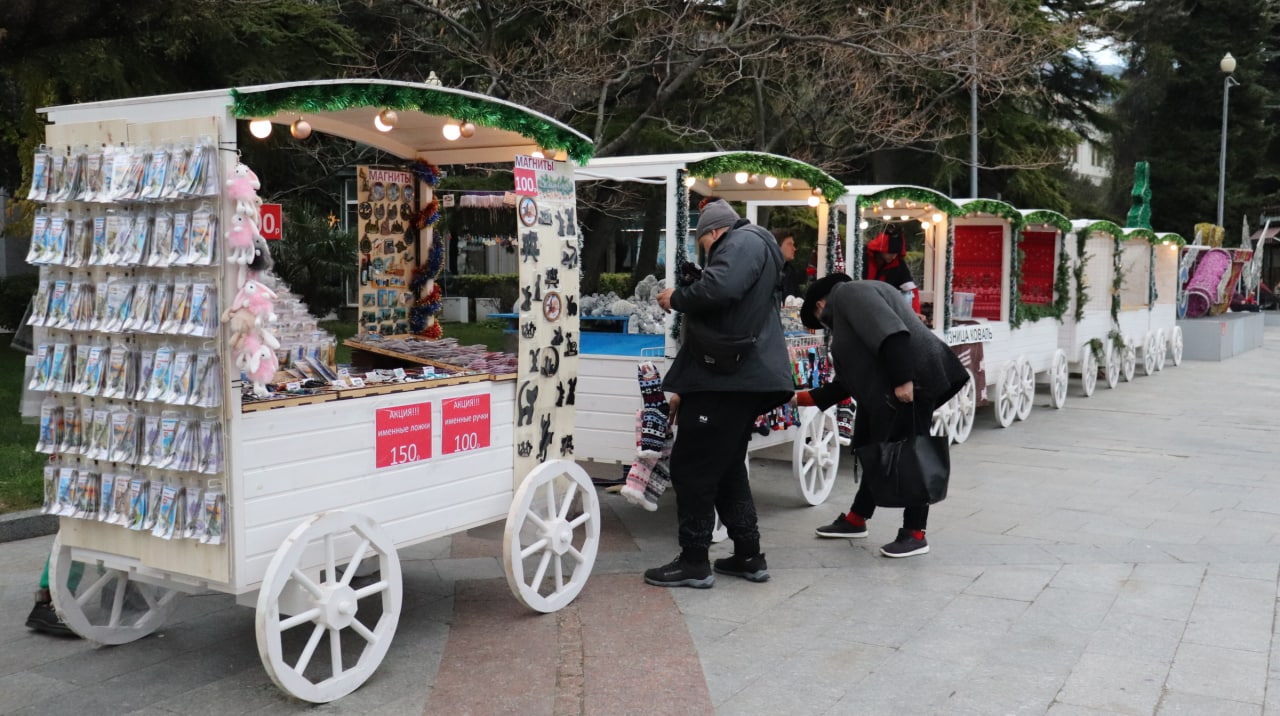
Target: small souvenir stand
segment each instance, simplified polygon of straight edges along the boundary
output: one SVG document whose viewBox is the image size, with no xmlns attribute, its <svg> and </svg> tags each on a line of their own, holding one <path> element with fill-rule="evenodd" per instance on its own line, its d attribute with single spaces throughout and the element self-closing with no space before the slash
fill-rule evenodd
<svg viewBox="0 0 1280 716">
<path fill-rule="evenodd" d="M 1027 322 L 1035 322 L 1037 331 L 1051 331 L 1056 339 L 1059 323 L 1066 314 L 1070 298 L 1071 263 L 1067 248 L 1067 238 L 1071 230 L 1070 220 L 1060 213 L 1048 210 L 1021 210 L 1022 218 L 1017 266 L 1016 296 L 1016 320 L 1024 331 L 1029 328 Z M 1061 409 L 1065 404 L 1070 378 L 1068 353 L 1059 346 L 1053 353 L 1046 379 L 1050 392 L 1051 406 Z"/>
<path fill-rule="evenodd" d="M 231 327 L 215 320 L 223 310 L 267 299 L 246 272 L 236 236 L 258 221 L 250 170 L 237 167 L 237 119 L 250 119 L 256 137 L 287 127 L 302 140 L 313 130 L 369 144 L 406 161 L 444 164 L 517 162 L 517 182 L 538 212 L 573 212 L 572 172 L 562 163 L 526 155 L 590 157 L 590 140 L 549 118 L 492 97 L 404 82 L 343 80 L 281 84 L 48 108 L 50 146 L 124 146 L 120 153 L 138 157 L 142 188 L 100 205 L 80 191 L 58 197 L 59 175 L 42 198 L 61 220 L 65 210 L 85 228 L 131 211 L 137 251 L 152 251 L 147 234 L 159 231 L 160 214 L 192 212 L 212 250 L 153 265 L 114 251 L 77 264 L 63 254 L 37 257 L 50 297 L 100 285 L 103 302 L 130 280 L 202 285 L 208 321 L 185 320 L 176 331 L 112 329 L 93 306 L 94 326 L 76 331 L 78 315 L 65 315 L 36 329 L 36 344 L 68 361 L 119 346 L 123 358 L 157 349 L 207 357 L 214 367 L 198 404 L 118 391 L 112 382 L 82 390 L 85 363 L 44 387 L 52 416 L 90 416 L 86 441 L 66 448 L 64 421 L 47 419 L 41 448 L 52 454 L 52 505 L 64 514 L 53 552 L 51 585 L 56 608 L 75 633 L 103 645 L 131 642 L 159 629 L 181 592 L 215 590 L 256 608 L 256 634 L 262 662 L 275 684 L 293 696 L 318 703 L 338 699 L 364 684 L 386 655 L 401 612 L 402 584 L 397 549 L 505 519 L 504 566 L 514 595 L 536 611 L 556 611 L 577 596 L 591 571 L 599 541 L 600 507 L 588 476 L 572 461 L 575 362 L 569 349 L 578 320 L 563 308 L 577 294 L 577 271 L 559 265 L 577 239 L 542 226 L 521 231 L 522 285 L 543 291 L 542 301 L 521 314 L 537 333 L 521 339 L 518 376 L 448 370 L 412 383 L 355 387 L 297 400 L 243 402 L 237 357 L 258 394 L 266 395 L 258 369 L 275 361 L 269 349 L 250 363 L 230 345 Z M 191 465 L 139 459 L 171 441 L 169 422 L 190 433 Z M 114 523 L 115 498 L 131 502 L 123 514 L 158 516 L 158 532 Z M 200 540 L 162 531 L 166 521 L 181 525 L 194 495 L 190 526 L 201 528 Z M 273 314 L 267 300 L 247 335 L 266 342 Z M 164 166 L 203 181 L 170 192 L 159 167 Z M 110 489 L 107 478 L 134 478 L 125 493 Z M 419 236 L 423 256 L 434 248 L 429 230 Z M 132 171 L 127 157 L 115 175 L 117 184 Z M 412 192 L 425 201 L 434 181 Z M 160 416 L 159 436 L 151 435 L 151 415 Z M 60 494 L 66 476 L 75 499 Z M 568 402 L 556 393 L 568 382 Z"/>
<path fill-rule="evenodd" d="M 1121 377 L 1125 347 L 1113 325 L 1118 315 L 1113 316 L 1112 307 L 1119 307 L 1112 300 L 1116 266 L 1120 258 L 1119 248 L 1124 236 L 1123 229 L 1108 220 L 1074 220 L 1066 246 L 1072 261 L 1071 299 L 1059 329 L 1059 345 L 1080 372 L 1082 392 L 1085 397 L 1092 396 L 1100 376 L 1113 389 Z"/>
<path fill-rule="evenodd" d="M 1120 243 L 1117 267 L 1122 273 L 1113 301 L 1118 300 L 1116 324 L 1126 347 L 1120 376 L 1127 381 L 1132 379 L 1139 358 L 1144 376 L 1163 369 L 1171 340 L 1176 345 L 1181 345 L 1181 332 L 1176 328 L 1176 299 L 1177 245 L 1183 241 L 1175 234 L 1158 234 L 1145 228 L 1125 228 L 1124 240 Z M 1178 349 L 1178 362 L 1182 358 Z"/>
<path fill-rule="evenodd" d="M 666 188 L 665 250 L 666 286 L 674 285 L 676 267 L 681 261 L 695 257 L 689 222 L 690 192 L 747 204 L 746 218 L 754 219 L 760 205 L 808 205 L 817 211 L 819 244 L 818 266 L 825 266 L 828 236 L 828 207 L 843 194 L 843 186 L 824 172 L 808 164 L 777 155 L 755 152 L 711 152 L 699 153 L 597 158 L 576 170 L 578 182 L 603 180 L 659 184 Z M 643 351 L 660 355 L 626 356 L 583 353 L 579 360 L 577 458 L 626 465 L 636 459 L 636 412 L 643 406 L 637 388 L 637 359 L 652 360 L 663 374 L 678 348 L 679 319 L 673 315 L 667 317 L 667 330 L 660 350 Z M 809 505 L 822 504 L 833 487 L 839 460 L 839 442 L 835 407 L 825 413 L 809 408 L 800 409 L 800 424 L 753 436 L 748 449 L 753 453 L 775 455 L 780 448 L 787 451 L 802 496 Z M 816 344 L 811 334 L 787 338 L 794 354 L 803 355 Z"/>
</svg>

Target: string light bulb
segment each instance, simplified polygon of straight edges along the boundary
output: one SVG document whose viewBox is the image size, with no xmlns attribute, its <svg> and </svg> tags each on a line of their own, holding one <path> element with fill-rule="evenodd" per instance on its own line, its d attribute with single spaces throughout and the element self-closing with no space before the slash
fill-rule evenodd
<svg viewBox="0 0 1280 716">
<path fill-rule="evenodd" d="M 684 181 L 685 188 L 692 188 L 695 184 L 697 180 L 695 176 L 687 176 Z"/>
<path fill-rule="evenodd" d="M 900 216 L 901 221 L 906 221 L 910 218 L 908 215 L 904 214 Z"/>
<path fill-rule="evenodd" d="M 308 138 L 312 133 L 312 127 L 308 122 L 302 119 L 299 119 L 292 123 L 290 130 L 291 134 L 295 139 L 304 140 Z"/>
<path fill-rule="evenodd" d="M 751 176 L 746 172 L 737 172 L 734 176 L 735 181 L 739 184 L 746 184 Z"/>
<path fill-rule="evenodd" d="M 926 220 L 927 221 L 921 221 L 920 224 L 921 228 L 926 230 L 930 228 L 931 226 L 930 222 Z"/>
<path fill-rule="evenodd" d="M 820 199 L 819 196 L 815 194 L 816 195 L 810 195 L 807 200 L 807 204 L 811 207 L 818 207 L 820 203 Z"/>
<path fill-rule="evenodd" d="M 381 111 L 375 119 L 375 126 L 381 131 L 389 131 L 397 126 L 398 120 L 398 114 L 393 110 L 388 108 Z M 381 129 L 384 125 L 387 129 Z"/>
<path fill-rule="evenodd" d="M 794 185 L 790 179 L 782 181 L 781 185 L 781 189 L 785 191 L 790 191 Z"/>
<path fill-rule="evenodd" d="M 889 209 L 893 209 L 895 205 L 895 201 L 891 198 L 885 200 L 885 206 Z"/>
<path fill-rule="evenodd" d="M 449 141 L 457 141 L 461 136 L 461 126 L 453 122 L 448 122 L 442 126 L 442 134 L 445 139 Z"/>
<path fill-rule="evenodd" d="M 540 148 L 537 148 L 530 153 L 531 157 L 540 159 L 545 158 L 544 150 Z"/>
<path fill-rule="evenodd" d="M 249 122 L 249 131 L 255 137 L 261 139 L 267 138 L 272 133 L 272 123 L 266 119 L 256 119 Z"/>
<path fill-rule="evenodd" d="M 767 188 L 774 188 L 778 186 L 779 182 L 778 178 L 773 176 L 766 176 L 764 179 L 764 183 Z"/>
<path fill-rule="evenodd" d="M 749 175 L 748 182 L 750 184 L 757 184 L 760 179 L 759 175 L 754 173 Z"/>
<path fill-rule="evenodd" d="M 461 125 L 459 130 L 462 137 L 465 138 L 471 138 L 476 132 L 477 128 L 475 124 L 471 122 L 466 122 Z"/>
<path fill-rule="evenodd" d="M 712 189 L 716 188 L 721 185 L 721 181 L 717 176 L 712 176 L 707 179 L 707 186 Z"/>
<path fill-rule="evenodd" d="M 822 196 L 823 191 L 820 187 L 815 187 L 811 189 L 811 195 L 818 197 Z"/>
<path fill-rule="evenodd" d="M 862 219 L 859 225 L 861 230 L 865 230 L 869 228 L 870 222 L 866 219 Z"/>
<path fill-rule="evenodd" d="M 943 215 L 940 213 L 934 213 L 932 217 L 933 223 L 938 224 L 936 223 L 941 223 L 943 219 Z"/>
</svg>

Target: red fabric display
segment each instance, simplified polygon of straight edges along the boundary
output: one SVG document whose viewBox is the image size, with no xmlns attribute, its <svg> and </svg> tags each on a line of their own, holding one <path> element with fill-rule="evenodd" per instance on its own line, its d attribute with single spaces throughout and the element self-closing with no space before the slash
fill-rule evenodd
<svg viewBox="0 0 1280 716">
<path fill-rule="evenodd" d="M 1057 232 L 1049 231 L 1028 231 L 1023 233 L 1021 247 L 1023 252 L 1022 273 L 1019 290 L 1021 303 L 1047 305 L 1053 302 L 1053 290 Z"/>
<path fill-rule="evenodd" d="M 1003 247 L 1004 225 L 957 225 L 954 229 L 955 239 L 953 271 L 953 291 L 974 293 L 973 317 L 994 320 L 1001 320 L 1001 301 L 1004 290 L 1003 283 Z"/>
</svg>

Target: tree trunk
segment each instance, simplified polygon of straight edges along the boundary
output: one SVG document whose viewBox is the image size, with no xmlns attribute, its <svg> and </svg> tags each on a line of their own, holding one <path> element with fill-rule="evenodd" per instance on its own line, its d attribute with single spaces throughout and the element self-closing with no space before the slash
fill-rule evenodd
<svg viewBox="0 0 1280 716">
<path fill-rule="evenodd" d="M 591 208 L 585 215 L 583 222 L 584 242 L 583 255 L 581 259 L 581 293 L 584 295 L 599 292 L 600 277 L 607 267 L 608 250 L 616 235 L 619 227 L 619 220 L 603 208 Z M 617 192 L 617 188 L 603 184 L 596 190 L 592 207 L 605 207 Z"/>
<path fill-rule="evenodd" d="M 633 284 L 647 276 L 655 273 L 657 265 L 658 249 L 665 222 L 665 198 L 661 191 L 655 191 L 647 198 L 641 240 L 632 274 Z"/>
</svg>

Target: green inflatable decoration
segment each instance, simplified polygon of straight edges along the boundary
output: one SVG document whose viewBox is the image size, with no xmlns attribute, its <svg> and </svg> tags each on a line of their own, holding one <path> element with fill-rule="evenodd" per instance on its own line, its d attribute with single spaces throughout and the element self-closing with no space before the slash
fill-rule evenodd
<svg viewBox="0 0 1280 716">
<path fill-rule="evenodd" d="M 1150 173 L 1149 162 L 1141 161 L 1135 165 L 1133 188 L 1131 194 L 1132 204 L 1126 220 L 1126 227 L 1152 229 L 1151 218 L 1151 204 Z"/>
</svg>

